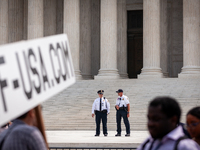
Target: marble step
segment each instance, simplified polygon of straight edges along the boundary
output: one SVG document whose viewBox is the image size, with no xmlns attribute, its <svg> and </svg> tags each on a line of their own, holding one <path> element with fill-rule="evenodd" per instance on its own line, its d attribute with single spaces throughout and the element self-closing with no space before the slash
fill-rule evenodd
<svg viewBox="0 0 200 150">
<path fill-rule="evenodd" d="M 108 117 L 108 125 L 110 130 L 116 130 L 116 119 L 114 106 L 117 95 L 115 91 L 120 88 L 124 89 L 124 94 L 128 96 L 130 100 L 131 107 L 131 111 L 129 120 L 131 125 L 131 129 L 135 129 L 146 130 L 146 116 L 148 104 L 151 99 L 157 96 L 162 95 L 168 95 L 176 98 L 180 104 L 182 108 L 182 122 L 186 121 L 185 120 L 185 115 L 189 109 L 195 106 L 200 105 L 200 79 L 181 80 L 176 78 L 172 79 L 167 79 L 143 80 L 132 79 L 118 80 L 108 80 L 102 81 L 90 80 L 86 80 L 78 81 L 72 86 L 55 96 L 51 98 L 43 104 L 43 114 L 45 122 L 46 129 L 57 130 L 65 129 L 66 130 L 74 130 L 72 129 L 81 130 L 90 130 L 90 128 L 95 129 L 95 123 L 93 118 L 91 118 L 91 110 L 92 104 L 97 96 L 96 91 L 100 89 L 104 89 L 105 91 L 104 95 L 109 101 L 111 105 L 111 111 Z"/>
</svg>

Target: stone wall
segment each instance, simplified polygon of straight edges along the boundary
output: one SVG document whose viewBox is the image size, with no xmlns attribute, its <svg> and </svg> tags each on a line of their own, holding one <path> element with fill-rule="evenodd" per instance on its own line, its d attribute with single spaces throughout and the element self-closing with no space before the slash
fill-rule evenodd
<svg viewBox="0 0 200 150">
<path fill-rule="evenodd" d="M 92 32 L 91 38 L 92 44 L 92 51 L 91 55 L 92 59 L 92 66 L 91 64 L 92 70 L 92 74 L 93 76 L 98 74 L 98 70 L 100 69 L 100 0 L 92 0 L 92 24 L 91 28 Z"/>
<path fill-rule="evenodd" d="M 172 77 L 178 77 L 178 75 L 181 71 L 181 69 L 183 66 L 183 1 L 181 0 L 173 0 L 169 3 L 169 7 L 168 10 L 169 10 L 168 14 L 170 18 L 169 19 L 169 34 L 172 34 L 168 37 L 170 37 L 169 42 L 169 50 L 168 48 L 169 56 L 169 76 Z"/>
<path fill-rule="evenodd" d="M 127 6 L 127 10 L 143 10 L 143 0 L 126 0 Z"/>
<path fill-rule="evenodd" d="M 98 70 L 100 69 L 100 0 L 81 0 L 80 3 L 80 70 L 83 77 L 83 79 L 91 79 L 96 75 L 98 74 Z"/>
<path fill-rule="evenodd" d="M 63 0 L 44 0 L 44 36 L 49 36 L 57 34 L 59 34 L 63 33 Z"/>
<path fill-rule="evenodd" d="M 83 78 L 86 79 L 90 79 L 92 78 L 91 73 L 91 66 L 92 62 L 91 61 L 91 45 L 92 47 L 91 41 L 92 37 L 91 39 L 91 27 L 92 23 L 91 19 L 92 15 L 91 16 L 92 1 L 90 0 L 81 0 L 80 3 L 80 70 Z"/>
</svg>

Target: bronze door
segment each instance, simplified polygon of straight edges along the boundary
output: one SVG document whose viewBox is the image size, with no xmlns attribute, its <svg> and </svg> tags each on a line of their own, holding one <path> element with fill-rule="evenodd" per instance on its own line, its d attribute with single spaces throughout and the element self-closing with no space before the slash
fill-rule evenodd
<svg viewBox="0 0 200 150">
<path fill-rule="evenodd" d="M 128 72 L 129 78 L 137 78 L 137 75 L 141 73 L 141 70 L 143 66 L 143 11 L 139 10 L 140 11 L 128 11 L 128 36 L 127 40 L 128 60 Z"/>
</svg>

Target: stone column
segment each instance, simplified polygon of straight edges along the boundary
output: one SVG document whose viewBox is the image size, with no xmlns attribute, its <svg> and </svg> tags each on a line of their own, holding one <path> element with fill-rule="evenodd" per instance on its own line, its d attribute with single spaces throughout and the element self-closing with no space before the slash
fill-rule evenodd
<svg viewBox="0 0 200 150">
<path fill-rule="evenodd" d="M 46 36 L 55 35 L 56 33 L 56 8 L 57 0 L 44 0 L 44 36 Z"/>
<path fill-rule="evenodd" d="M 38 37 L 43 37 L 43 0 L 28 0 L 28 34 L 27 38 L 29 39 L 40 38 Z"/>
<path fill-rule="evenodd" d="M 194 0 L 190 1 L 186 0 L 183 0 L 183 44 L 184 42 L 183 49 L 183 66 L 182 71 L 179 75 L 180 79 L 182 77 L 200 77 L 200 45 L 199 47 L 200 41 L 200 26 L 199 28 L 200 20 L 200 1 L 198 0 Z"/>
<path fill-rule="evenodd" d="M 92 70 L 91 72 L 92 66 L 91 67 L 92 62 L 91 59 L 92 41 L 92 36 L 91 38 L 92 32 L 92 8 L 91 10 L 92 4 L 92 0 L 81 0 L 80 3 L 80 57 L 80 68 L 83 79 L 92 79 L 93 77 L 91 74 Z"/>
<path fill-rule="evenodd" d="M 71 51 L 73 62 L 76 78 L 77 79 L 82 79 L 82 77 L 81 75 L 79 62 L 80 56 L 79 58 L 80 50 L 80 0 L 64 0 L 64 33 L 66 33 L 68 37 L 69 41 L 69 44 Z"/>
<path fill-rule="evenodd" d="M 160 47 L 161 45 L 160 49 L 161 53 L 160 59 L 160 63 L 163 75 L 165 76 L 163 77 L 168 77 L 168 47 L 167 43 L 168 39 L 167 40 L 168 34 L 168 24 L 167 19 L 168 21 L 167 14 L 167 0 L 161 0 L 160 3 L 161 3 L 160 6 L 161 11 L 160 12 L 160 38 L 161 42 Z"/>
<path fill-rule="evenodd" d="M 24 20 L 23 28 L 24 26 L 23 30 L 24 28 L 23 33 L 23 39 L 26 40 L 27 40 L 28 33 L 27 35 L 28 31 L 28 0 L 24 0 L 24 17 L 23 22 Z"/>
<path fill-rule="evenodd" d="M 0 45 L 8 43 L 8 0 L 0 0 Z"/>
<path fill-rule="evenodd" d="M 118 36 L 117 45 L 117 64 L 119 72 L 121 78 L 128 78 L 127 69 L 127 15 L 126 4 L 126 0 L 117 0 L 117 33 L 118 33 L 117 38 Z"/>
<path fill-rule="evenodd" d="M 143 46 L 143 65 L 142 72 L 139 76 L 138 74 L 138 78 L 159 78 L 163 77 L 160 66 L 160 1 L 162 0 L 143 0 Z"/>
<path fill-rule="evenodd" d="M 101 43 L 100 62 L 100 68 L 99 73 L 96 77 L 95 75 L 95 79 L 118 79 L 119 77 L 118 71 L 117 68 L 117 0 L 101 0 Z"/>
<path fill-rule="evenodd" d="M 24 32 L 24 0 L 11 0 L 7 1 L 9 2 L 9 13 L 8 11 L 9 25 L 8 23 L 9 28 L 8 35 L 9 35 L 8 40 L 9 43 L 19 41 L 24 39 L 23 30 Z"/>
</svg>

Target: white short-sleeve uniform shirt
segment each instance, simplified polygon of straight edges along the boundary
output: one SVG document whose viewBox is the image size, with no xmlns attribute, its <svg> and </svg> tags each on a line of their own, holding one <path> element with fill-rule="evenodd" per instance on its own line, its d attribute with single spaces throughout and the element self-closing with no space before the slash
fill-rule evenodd
<svg viewBox="0 0 200 150">
<path fill-rule="evenodd" d="M 118 107 L 124 107 L 122 106 L 127 107 L 127 104 L 129 104 L 129 98 L 127 96 L 123 95 L 122 96 L 121 98 L 119 95 L 116 101 L 116 105 L 120 106 Z"/>
</svg>

